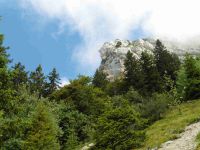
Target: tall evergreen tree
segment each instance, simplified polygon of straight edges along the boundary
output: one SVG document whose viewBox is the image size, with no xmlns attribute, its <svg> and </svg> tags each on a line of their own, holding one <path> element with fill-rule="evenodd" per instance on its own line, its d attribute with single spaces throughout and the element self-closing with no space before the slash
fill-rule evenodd
<svg viewBox="0 0 200 150">
<path fill-rule="evenodd" d="M 26 66 L 22 65 L 20 62 L 16 64 L 11 68 L 13 69 L 11 73 L 12 80 L 14 88 L 17 89 L 21 86 L 19 85 L 27 84 L 28 80 L 28 72 L 25 71 L 25 67 Z"/>
<path fill-rule="evenodd" d="M 141 71 L 141 67 L 138 58 L 137 60 L 129 50 L 128 53 L 127 53 L 124 65 L 125 67 L 125 77 L 126 87 L 131 87 L 131 86 L 136 89 L 140 89 L 142 87 L 143 83 L 143 75 Z"/>
<path fill-rule="evenodd" d="M 145 51 L 146 52 L 142 52 L 140 60 L 141 65 L 143 74 L 144 76 L 144 85 L 142 89 L 142 93 L 148 94 L 147 93 L 151 94 L 155 92 L 159 92 L 162 88 L 160 81 L 160 76 L 156 66 L 155 63 L 153 55 L 152 55 Z"/>
<path fill-rule="evenodd" d="M 0 68 L 8 67 L 7 66 L 7 65 L 10 61 L 8 57 L 9 57 L 9 56 L 6 51 L 7 50 L 10 48 L 8 47 L 3 46 L 4 37 L 1 33 L 0 35 Z"/>
<path fill-rule="evenodd" d="M 3 43 L 4 37 L 1 33 L 0 35 L 0 89 L 4 89 L 9 87 L 10 80 L 10 76 L 7 66 L 10 61 L 8 57 L 9 57 L 9 56 L 6 51 L 6 50 L 10 48 L 3 46 Z"/>
<path fill-rule="evenodd" d="M 8 68 L 8 63 L 10 62 L 9 57 L 9 55 L 7 53 L 7 49 L 9 49 L 10 48 L 6 47 L 3 45 L 4 37 L 1 33 L 0 36 L 0 110 L 7 112 L 7 111 L 11 111 L 13 107 L 13 102 L 12 102 L 15 98 L 14 99 L 15 90 L 11 87 L 11 83 L 10 72 Z"/>
<path fill-rule="evenodd" d="M 30 86 L 30 91 L 33 93 L 38 92 L 39 96 L 40 99 L 41 97 L 42 96 L 43 96 L 45 91 L 44 88 L 45 90 L 46 80 L 45 82 L 45 77 L 42 71 L 42 67 L 40 64 L 33 73 L 32 71 L 29 78 Z"/>
<path fill-rule="evenodd" d="M 104 89 L 108 83 L 107 77 L 105 73 L 102 71 L 98 69 L 97 69 L 94 75 L 93 80 L 92 82 L 95 87 L 98 87 Z"/>
<path fill-rule="evenodd" d="M 197 56 L 197 58 L 195 58 L 189 55 L 186 55 L 186 57 L 184 63 L 186 77 L 186 81 L 187 83 L 185 89 L 184 87 L 185 93 L 185 100 L 189 100 L 196 99 L 200 98 L 200 60 Z"/>
<path fill-rule="evenodd" d="M 156 47 L 155 45 L 154 53 L 156 62 L 156 65 L 161 76 L 162 77 L 164 77 L 166 75 L 170 77 L 171 79 L 175 80 L 176 78 L 176 73 L 178 70 L 180 66 L 180 61 L 177 55 L 174 54 L 169 52 L 166 48 L 159 39 L 158 41 L 157 39 L 156 43 Z"/>
<path fill-rule="evenodd" d="M 59 128 L 58 123 L 54 115 L 50 111 L 47 106 L 45 106 L 44 102 L 39 102 L 36 107 L 31 119 L 32 119 L 31 125 L 29 130 L 27 132 L 26 138 L 23 147 L 23 149 L 27 149 L 50 150 L 59 150 L 60 148 L 60 146 L 58 140 L 59 132 L 60 132 Z"/>
<path fill-rule="evenodd" d="M 59 88 L 60 82 L 59 83 L 60 80 L 59 75 L 56 70 L 56 68 L 53 68 L 52 72 L 49 73 L 48 77 L 49 83 L 47 83 L 46 88 L 46 94 L 49 95 L 53 93 L 53 92 Z"/>
</svg>

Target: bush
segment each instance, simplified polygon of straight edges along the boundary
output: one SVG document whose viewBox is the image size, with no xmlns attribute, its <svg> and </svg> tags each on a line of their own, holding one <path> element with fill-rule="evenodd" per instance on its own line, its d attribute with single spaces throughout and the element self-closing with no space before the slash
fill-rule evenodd
<svg viewBox="0 0 200 150">
<path fill-rule="evenodd" d="M 40 149 L 47 150 L 51 149 L 58 150 L 60 149 L 60 146 L 58 140 L 59 132 L 60 132 L 59 128 L 58 123 L 55 117 L 51 112 L 46 106 L 44 103 L 45 102 L 39 102 L 36 107 L 31 117 L 31 124 L 28 130 L 24 143 L 23 149 Z"/>
<path fill-rule="evenodd" d="M 143 117 L 149 120 L 149 123 L 151 123 L 158 120 L 162 118 L 163 114 L 165 113 L 169 106 L 169 104 L 174 100 L 167 94 L 155 94 L 150 98 L 146 99 L 146 100 L 140 107 L 140 111 Z"/>
<path fill-rule="evenodd" d="M 134 108 L 129 105 L 128 101 L 120 97 L 116 97 L 118 98 L 114 98 L 114 100 L 113 107 L 107 111 L 101 116 L 99 118 L 97 123 L 95 136 L 96 142 L 94 149 L 110 149 L 125 150 L 135 148 L 141 146 L 141 145 L 145 139 L 144 125 L 145 121 L 145 120 L 141 119 L 140 115 L 134 110 Z"/>
<path fill-rule="evenodd" d="M 109 82 L 106 87 L 105 91 L 109 96 L 113 96 L 120 95 L 126 93 L 129 87 L 128 87 L 124 84 L 127 84 L 121 79 L 117 79 L 112 82 Z"/>
<path fill-rule="evenodd" d="M 139 93 L 140 92 L 138 92 L 132 88 L 130 88 L 130 90 L 123 96 L 132 104 L 138 104 L 143 103 L 144 99 Z"/>
<path fill-rule="evenodd" d="M 59 138 L 61 147 L 61 149 L 67 150 L 76 149 L 78 145 L 82 144 L 82 142 L 87 142 L 85 141 L 89 139 L 89 135 L 90 131 L 88 129 L 89 126 L 91 126 L 89 117 L 77 111 L 72 105 L 68 104 L 62 104 L 61 111 L 59 126 L 62 128 L 63 133 L 61 137 Z"/>
</svg>

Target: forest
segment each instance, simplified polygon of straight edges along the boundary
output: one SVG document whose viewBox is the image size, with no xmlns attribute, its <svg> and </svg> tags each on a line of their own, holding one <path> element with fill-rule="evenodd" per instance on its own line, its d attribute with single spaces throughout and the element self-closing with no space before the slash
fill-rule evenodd
<svg viewBox="0 0 200 150">
<path fill-rule="evenodd" d="M 125 70 L 124 75 L 111 82 L 106 77 L 107 75 L 98 68 L 93 77 L 80 75 L 75 79 L 70 81 L 70 84 L 60 88 L 59 74 L 54 67 L 48 75 L 44 75 L 42 66 L 40 65 L 33 71 L 27 71 L 24 65 L 19 62 L 11 66 L 11 58 L 7 51 L 9 48 L 3 44 L 4 38 L 3 34 L 0 34 L 0 146 L 2 150 L 60 150 L 67 150 L 80 149 L 88 144 L 92 145 L 89 149 L 96 150 L 127 150 L 141 147 L 146 139 L 145 129 L 161 118 L 169 108 L 200 98 L 200 57 L 187 54 L 181 59 L 175 54 L 168 51 L 161 41 L 157 40 L 153 53 L 142 52 L 140 59 L 136 59 L 134 55 L 130 52 L 127 53 L 125 63 Z"/>
</svg>

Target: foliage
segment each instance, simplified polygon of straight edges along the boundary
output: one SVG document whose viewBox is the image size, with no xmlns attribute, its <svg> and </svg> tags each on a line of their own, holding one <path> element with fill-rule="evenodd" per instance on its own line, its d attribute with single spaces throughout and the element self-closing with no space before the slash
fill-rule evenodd
<svg viewBox="0 0 200 150">
<path fill-rule="evenodd" d="M 50 95 L 58 89 L 60 84 L 59 79 L 60 81 L 59 75 L 56 70 L 56 68 L 53 68 L 52 72 L 49 73 L 48 77 L 49 83 L 46 83 L 45 92 L 44 96 L 45 95 L 46 96 Z"/>
<path fill-rule="evenodd" d="M 102 89 L 105 89 L 107 84 L 108 84 L 109 81 L 107 79 L 107 75 L 102 71 L 98 69 L 97 69 L 95 73 L 93 78 L 92 83 L 95 87 L 98 87 Z"/>
<path fill-rule="evenodd" d="M 65 104 L 63 103 L 61 108 L 61 112 L 59 125 L 62 129 L 63 133 L 61 137 L 59 138 L 61 147 L 61 149 L 70 149 L 68 150 L 74 149 L 83 142 L 86 142 L 90 137 L 89 133 L 88 128 L 90 125 L 89 117 L 80 112 L 79 112 L 72 106 L 68 103 L 69 104 Z"/>
<path fill-rule="evenodd" d="M 29 78 L 30 88 L 30 89 L 32 93 L 37 93 L 38 91 L 39 97 L 40 98 L 44 95 L 45 87 L 46 83 L 45 85 L 45 77 L 42 71 L 42 67 L 40 64 L 33 73 L 32 71 Z"/>
<path fill-rule="evenodd" d="M 138 89 L 142 88 L 143 82 L 143 75 L 141 71 L 141 68 L 139 60 L 134 56 L 133 55 L 129 50 L 128 52 L 124 63 L 125 69 L 125 80 L 124 78 L 126 85 L 126 87 L 131 87 L 131 85 L 134 89 Z"/>
<path fill-rule="evenodd" d="M 55 109 L 55 104 L 53 109 L 48 107 L 51 106 L 47 104 L 43 104 L 43 100 L 38 101 L 38 98 L 34 96 L 30 96 L 26 89 L 24 88 L 23 88 L 18 91 L 18 96 L 16 97 L 10 97 L 13 99 L 7 99 L 7 100 L 4 105 L 4 108 L 1 108 L 2 116 L 2 120 L 0 126 L 1 133 L 0 140 L 1 149 L 29 149 L 30 147 L 29 142 L 31 142 L 31 139 L 28 140 L 29 133 L 33 134 L 32 135 L 32 138 L 34 138 L 33 132 L 31 132 L 27 133 L 27 131 L 31 131 L 33 129 L 39 133 L 37 134 L 41 133 L 40 138 L 40 139 L 51 138 L 52 138 L 51 134 L 53 134 L 57 131 L 50 131 L 52 130 L 50 124 L 55 124 L 52 126 L 55 126 L 57 121 L 56 120 L 57 116 L 56 118 L 53 114 L 53 111 L 49 111 Z M 40 111 L 44 111 L 44 114 L 41 114 L 41 118 L 35 118 L 34 115 L 40 112 L 39 110 L 41 104 L 42 110 Z M 47 145 L 48 148 L 48 144 L 46 145 L 41 141 L 40 146 L 43 145 L 44 149 Z M 39 129 L 43 126 L 49 127 L 47 131 L 45 128 Z M 36 127 L 36 121 L 38 121 L 38 125 Z M 40 127 L 39 123 L 43 124 Z M 42 116 L 46 114 L 48 116 Z M 41 132 L 44 131 L 44 134 Z M 50 133 L 49 135 L 48 137 L 48 133 Z M 57 136 L 54 137 L 57 138 Z"/>
<path fill-rule="evenodd" d="M 155 49 L 154 48 L 154 53 L 155 57 L 156 65 L 161 76 L 163 77 L 165 75 L 170 76 L 171 79 L 175 80 L 176 78 L 176 71 L 179 69 L 180 65 L 180 61 L 177 55 L 174 54 L 169 52 L 166 48 L 159 39 L 158 41 L 157 39 Z"/>
<path fill-rule="evenodd" d="M 26 66 L 22 65 L 20 62 L 16 64 L 12 67 L 11 78 L 14 88 L 14 89 L 18 89 L 21 87 L 19 86 L 26 85 L 28 81 L 28 72 L 25 71 L 25 67 Z"/>
<path fill-rule="evenodd" d="M 148 119 L 150 125 L 153 121 L 154 122 L 162 118 L 164 114 L 168 108 L 171 101 L 173 101 L 171 97 L 169 95 L 165 94 L 154 94 L 152 97 L 148 98 L 146 98 L 146 101 L 141 105 L 140 106 L 140 111 L 143 117 Z"/>
<path fill-rule="evenodd" d="M 4 37 L 1 33 L 0 35 L 0 68 L 3 68 L 7 66 L 7 65 L 10 61 L 8 57 L 9 57 L 9 56 L 6 51 L 6 50 L 10 48 L 8 47 L 3 46 Z"/>
<path fill-rule="evenodd" d="M 110 96 L 121 95 L 125 93 L 126 93 L 126 92 L 128 88 L 127 86 L 126 88 L 126 82 L 124 80 L 120 79 L 116 79 L 113 81 L 108 83 L 105 90 L 105 93 L 109 95 Z"/>
<path fill-rule="evenodd" d="M 130 88 L 128 92 L 124 95 L 124 98 L 128 100 L 130 103 L 134 105 L 144 103 L 144 101 L 145 99 L 140 95 L 138 91 L 137 91 L 132 88 Z"/>
<path fill-rule="evenodd" d="M 104 92 L 103 92 L 98 88 L 96 88 L 92 86 L 90 78 L 84 76 L 80 76 L 79 78 L 72 81 L 71 80 L 71 84 L 68 85 L 58 91 L 57 91 L 52 95 L 51 99 L 55 99 L 59 101 L 65 101 L 73 103 L 76 109 L 84 114 L 89 115 L 98 115 L 100 114 L 106 109 L 105 104 L 106 104 L 105 100 L 107 100 L 107 97 Z"/>
<path fill-rule="evenodd" d="M 10 56 L 8 55 L 6 50 L 9 48 L 4 46 L 3 45 L 4 36 L 1 33 L 0 35 L 0 90 L 9 88 L 10 86 L 10 74 L 7 68 L 7 66 L 10 61 L 8 57 Z"/>
<path fill-rule="evenodd" d="M 152 55 L 145 51 L 146 52 L 142 52 L 140 60 L 143 76 L 143 85 L 141 90 L 142 90 L 143 95 L 147 94 L 147 95 L 151 94 L 155 92 L 160 92 L 162 89 L 161 80 L 160 75 L 155 64 L 155 61 L 153 55 Z"/>
<path fill-rule="evenodd" d="M 176 86 L 177 84 L 177 89 L 178 95 L 182 101 L 190 100 L 199 98 L 200 96 L 200 61 L 198 57 L 194 58 L 194 57 L 187 54 L 185 58 L 184 62 L 181 68 L 178 73 L 177 81 Z"/>
<path fill-rule="evenodd" d="M 145 134 L 143 130 L 144 128 L 144 120 L 141 119 L 139 114 L 134 110 L 134 108 L 129 105 L 127 101 L 119 97 L 117 97 L 113 99 L 114 103 L 112 108 L 107 111 L 101 116 L 99 117 L 95 136 L 96 140 L 96 145 L 94 149 L 120 149 L 124 150 L 128 149 L 135 148 L 141 145 L 145 138 Z"/>
<path fill-rule="evenodd" d="M 150 52 L 145 51 L 141 53 L 141 57 L 139 59 L 134 56 L 133 55 L 129 50 L 128 52 L 124 63 L 125 69 L 125 75 L 124 80 L 126 84 L 124 86 L 124 90 L 125 88 L 127 92 L 130 87 L 132 87 L 138 91 L 143 95 L 147 96 L 147 95 L 151 96 L 154 93 L 161 93 L 165 91 L 169 91 L 173 89 L 174 87 L 177 75 L 177 70 L 179 69 L 180 65 L 180 61 L 178 57 L 178 56 L 173 53 L 170 53 L 165 47 L 159 40 L 158 41 L 157 39 L 155 48 L 152 55 Z M 173 83 L 170 86 L 168 85 L 169 81 Z"/>
<path fill-rule="evenodd" d="M 43 72 L 41 64 L 33 71 L 29 74 L 21 63 L 16 64 L 10 68 L 8 64 L 11 62 L 7 53 L 8 48 L 3 45 L 3 35 L 0 34 L 0 133 L 0 149 L 18 150 L 47 149 L 61 149 L 65 150 L 80 149 L 84 144 L 93 142 L 95 145 L 92 149 L 117 149 L 124 150 L 141 147 L 145 142 L 145 147 L 150 146 L 156 146 L 165 141 L 175 136 L 177 132 L 181 131 L 185 125 L 199 119 L 199 102 L 195 101 L 170 108 L 171 104 L 179 104 L 174 102 L 176 97 L 184 101 L 191 99 L 195 99 L 200 97 L 200 57 L 193 57 L 187 54 L 180 68 L 180 61 L 176 55 L 169 52 L 158 39 L 153 53 L 142 52 L 140 58 L 137 58 L 129 51 L 126 56 L 124 77 L 119 78 L 111 82 L 107 80 L 107 75 L 97 68 L 92 80 L 89 76 L 79 76 L 75 79 L 70 81 L 70 84 L 63 87 L 59 87 L 59 75 L 54 67 L 47 77 Z M 117 42 L 116 48 L 120 47 L 121 43 Z M 147 140 L 145 135 L 147 131 Z"/>
<path fill-rule="evenodd" d="M 39 149 L 48 150 L 50 149 L 55 150 L 59 150 L 60 148 L 60 146 L 58 140 L 59 132 L 59 128 L 57 122 L 57 121 L 53 115 L 48 109 L 43 102 L 39 102 L 36 106 L 35 110 L 34 111 L 31 115 L 31 124 L 25 136 L 25 140 L 24 142 L 23 149 Z"/>
</svg>

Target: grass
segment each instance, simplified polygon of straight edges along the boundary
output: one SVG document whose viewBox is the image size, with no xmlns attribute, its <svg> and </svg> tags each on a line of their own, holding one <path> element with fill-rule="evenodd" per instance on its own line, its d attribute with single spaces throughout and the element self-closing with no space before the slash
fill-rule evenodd
<svg viewBox="0 0 200 150">
<path fill-rule="evenodd" d="M 200 133 L 199 133 L 196 138 L 196 141 L 198 145 L 196 149 L 196 150 L 200 150 Z"/>
<path fill-rule="evenodd" d="M 137 150 L 145 150 L 149 148 L 153 148 L 158 147 L 163 143 L 167 141 L 172 140 L 178 138 L 179 134 L 179 133 L 183 132 L 186 126 L 192 123 L 196 122 L 200 120 L 200 100 L 196 100 L 189 102 L 181 104 L 181 105 L 170 108 L 164 117 L 164 118 L 156 122 L 148 128 L 146 130 L 146 135 L 147 137 L 143 147 Z M 200 136 L 199 134 L 199 138 L 200 140 Z"/>
</svg>

